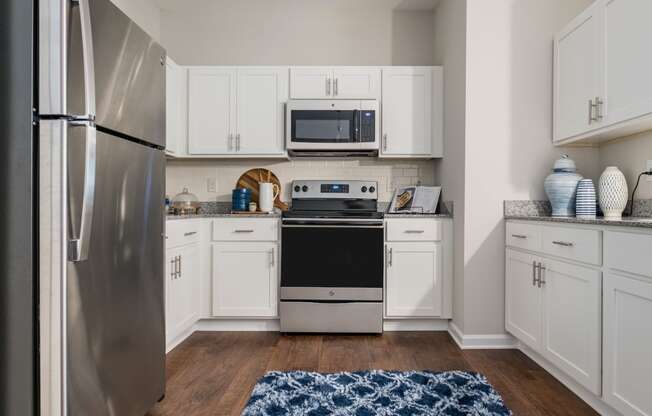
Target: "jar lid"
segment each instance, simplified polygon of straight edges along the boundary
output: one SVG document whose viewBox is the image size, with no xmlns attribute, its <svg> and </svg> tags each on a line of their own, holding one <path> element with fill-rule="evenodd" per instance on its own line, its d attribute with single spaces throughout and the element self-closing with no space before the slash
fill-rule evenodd
<svg viewBox="0 0 652 416">
<path fill-rule="evenodd" d="M 198 202 L 198 199 L 196 195 L 189 192 L 188 188 L 183 188 L 183 191 L 175 196 L 173 199 L 173 203 L 194 203 Z"/>
<path fill-rule="evenodd" d="M 553 169 L 554 172 L 576 172 L 576 165 L 574 161 L 568 157 L 565 153 L 561 158 L 555 161 Z"/>
</svg>

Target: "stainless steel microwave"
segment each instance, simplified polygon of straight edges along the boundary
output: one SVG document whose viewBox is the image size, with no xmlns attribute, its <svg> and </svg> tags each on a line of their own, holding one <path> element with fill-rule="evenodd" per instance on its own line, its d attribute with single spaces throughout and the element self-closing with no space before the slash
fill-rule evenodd
<svg viewBox="0 0 652 416">
<path fill-rule="evenodd" d="M 290 100 L 287 105 L 286 118 L 286 145 L 291 154 L 300 155 L 321 154 L 332 152 L 336 155 L 341 154 L 366 154 L 377 153 L 379 147 L 378 104 L 376 100 Z"/>
</svg>

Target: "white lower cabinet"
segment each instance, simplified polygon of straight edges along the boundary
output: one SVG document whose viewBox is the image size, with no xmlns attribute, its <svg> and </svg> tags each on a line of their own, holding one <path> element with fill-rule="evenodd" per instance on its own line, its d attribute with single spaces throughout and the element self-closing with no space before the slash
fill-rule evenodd
<svg viewBox="0 0 652 416">
<path fill-rule="evenodd" d="M 601 391 L 601 271 L 507 248 L 506 261 L 506 304 L 505 323 L 507 331 L 562 370 L 576 381 L 594 394 L 599 395 Z"/>
<path fill-rule="evenodd" d="M 223 317 L 277 317 L 278 267 L 278 246 L 276 242 L 232 242 L 230 243 L 213 243 L 212 247 L 213 259 L 212 277 L 213 285 L 213 303 L 212 312 L 214 316 Z"/>
<path fill-rule="evenodd" d="M 605 335 L 603 359 L 604 363 L 604 400 L 624 415 L 652 416 L 652 383 L 651 379 L 652 369 L 652 279 L 627 277 L 612 273 L 606 273 L 604 283 L 604 329 Z"/>
<path fill-rule="evenodd" d="M 442 265 L 441 244 L 434 242 L 395 242 L 386 244 L 386 317 L 440 317 L 442 312 Z"/>
<path fill-rule="evenodd" d="M 195 323 L 199 318 L 199 309 L 198 305 L 199 293 L 199 258 L 200 248 L 198 243 L 166 249 L 166 344 L 172 342 Z"/>
</svg>

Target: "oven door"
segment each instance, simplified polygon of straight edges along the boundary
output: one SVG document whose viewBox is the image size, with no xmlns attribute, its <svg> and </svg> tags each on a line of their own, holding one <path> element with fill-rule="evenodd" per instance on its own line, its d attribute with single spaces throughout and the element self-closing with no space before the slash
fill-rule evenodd
<svg viewBox="0 0 652 416">
<path fill-rule="evenodd" d="M 281 300 L 366 301 L 382 301 L 384 255 L 383 244 L 383 225 L 283 224 L 282 231 L 281 294 Z"/>
<path fill-rule="evenodd" d="M 292 150 L 372 150 L 378 148 L 376 123 L 377 105 L 373 100 L 362 101 L 356 100 L 295 100 L 288 103 L 287 114 L 287 149 Z"/>
</svg>

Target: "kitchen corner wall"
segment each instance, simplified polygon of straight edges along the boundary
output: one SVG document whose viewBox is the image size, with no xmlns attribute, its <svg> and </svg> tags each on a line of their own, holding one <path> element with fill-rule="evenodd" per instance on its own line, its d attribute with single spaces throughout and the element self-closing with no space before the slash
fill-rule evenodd
<svg viewBox="0 0 652 416">
<path fill-rule="evenodd" d="M 185 186 L 202 201 L 231 201 L 231 192 L 240 176 L 249 169 L 262 167 L 269 169 L 276 174 L 281 182 L 284 201 L 290 201 L 290 182 L 296 179 L 354 179 L 379 181 L 379 200 L 390 201 L 395 187 L 415 184 L 434 185 L 434 166 L 432 161 L 424 161 L 369 159 L 347 159 L 274 161 L 246 159 L 232 160 L 192 160 L 188 161 L 168 160 L 166 172 L 166 193 L 171 197 L 182 191 Z M 216 180 L 216 192 L 208 192 L 208 179 Z"/>
</svg>

